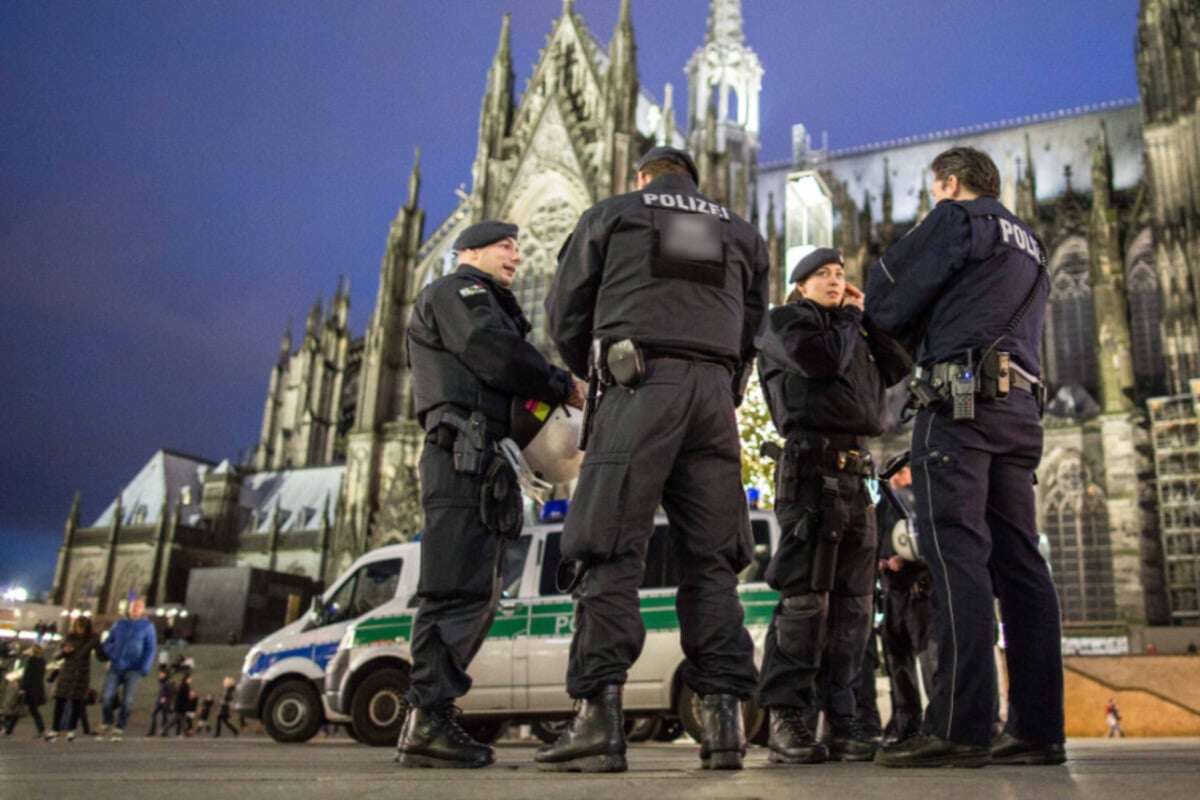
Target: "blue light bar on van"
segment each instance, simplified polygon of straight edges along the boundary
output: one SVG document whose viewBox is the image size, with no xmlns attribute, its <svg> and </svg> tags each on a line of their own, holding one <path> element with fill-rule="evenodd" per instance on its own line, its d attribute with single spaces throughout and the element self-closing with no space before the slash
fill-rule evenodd
<svg viewBox="0 0 1200 800">
<path fill-rule="evenodd" d="M 748 503 L 752 507 L 756 507 L 761 499 L 761 490 L 757 487 L 750 486 L 746 490 L 746 495 Z"/>
<path fill-rule="evenodd" d="M 552 522 L 564 520 L 568 510 L 568 499 L 554 499 L 546 502 L 542 507 L 540 517 L 540 522 Z"/>
</svg>

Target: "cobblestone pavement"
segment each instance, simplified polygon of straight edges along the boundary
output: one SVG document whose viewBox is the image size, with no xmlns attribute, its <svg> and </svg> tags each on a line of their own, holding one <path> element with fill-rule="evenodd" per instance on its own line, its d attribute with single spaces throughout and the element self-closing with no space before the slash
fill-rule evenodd
<svg viewBox="0 0 1200 800">
<path fill-rule="evenodd" d="M 388 749 L 372 749 L 341 738 L 285 747 L 262 737 L 189 740 L 129 738 L 119 744 L 86 740 L 45 744 L 19 732 L 0 741 L 0 800 L 25 800 L 85 798 L 92 800 L 192 800 L 283 798 L 287 800 L 362 798 L 480 798 L 502 800 L 508 798 L 653 800 L 723 798 L 821 798 L 825 800 L 953 798 L 957 800 L 1057 798 L 1189 798 L 1200 796 L 1200 740 L 1079 740 L 1068 743 L 1069 763 L 1062 767 L 991 767 L 980 770 L 888 770 L 869 764 L 836 764 L 791 768 L 766 767 L 766 750 L 752 747 L 744 772 L 712 773 L 700 770 L 695 744 L 634 745 L 629 752 L 630 772 L 621 775 L 588 776 L 541 773 L 532 764 L 532 744 L 502 744 L 498 749 L 498 764 L 485 770 L 399 770 Z"/>
</svg>

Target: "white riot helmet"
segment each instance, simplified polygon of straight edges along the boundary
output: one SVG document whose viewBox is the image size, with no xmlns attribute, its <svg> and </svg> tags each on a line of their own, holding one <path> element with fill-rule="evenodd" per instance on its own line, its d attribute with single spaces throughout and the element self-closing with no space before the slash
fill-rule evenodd
<svg viewBox="0 0 1200 800">
<path fill-rule="evenodd" d="M 903 560 L 911 562 L 917 562 L 921 560 L 916 532 L 910 524 L 910 519 L 898 519 L 891 532 L 891 538 L 893 549 Z"/>
<path fill-rule="evenodd" d="M 499 443 L 500 450 L 513 467 L 524 490 L 542 502 L 550 498 L 554 485 L 572 481 L 578 476 L 584 453 L 578 447 L 582 416 L 580 410 L 564 405 L 553 407 L 536 400 L 514 400 L 511 412 L 510 436 Z"/>
</svg>

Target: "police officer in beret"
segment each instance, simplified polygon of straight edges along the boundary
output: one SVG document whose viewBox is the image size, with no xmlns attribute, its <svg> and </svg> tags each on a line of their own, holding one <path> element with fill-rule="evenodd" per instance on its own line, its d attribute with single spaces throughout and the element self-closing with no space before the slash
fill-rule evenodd
<svg viewBox="0 0 1200 800">
<path fill-rule="evenodd" d="M 420 603 L 412 629 L 412 665 L 407 700 L 411 708 L 399 739 L 399 764 L 408 767 L 482 767 L 494 762 L 492 748 L 474 741 L 460 726 L 454 701 L 468 691 L 472 683 L 467 671 L 492 622 L 499 597 L 498 576 L 507 540 L 520 532 L 521 509 L 519 493 L 503 459 L 494 455 L 493 443 L 507 434 L 513 397 L 582 406 L 584 385 L 551 364 L 525 339 L 531 328 L 510 289 L 520 264 L 516 225 L 486 220 L 466 228 L 455 241 L 458 269 L 426 286 L 417 297 L 407 335 L 416 416 L 427 433 L 420 461 L 420 480 L 425 523 L 421 539 Z M 487 483 L 489 498 L 507 494 L 508 508 L 488 508 L 481 500 Z"/>
<path fill-rule="evenodd" d="M 757 703 L 770 712 L 769 758 L 772 763 L 801 764 L 835 760 L 871 760 L 876 745 L 858 729 L 855 690 L 872 624 L 877 532 L 868 482 L 875 473 L 865 439 L 883 433 L 885 389 L 906 377 L 912 364 L 900 346 L 863 318 L 864 293 L 846 280 L 842 256 L 837 250 L 820 247 L 799 261 L 789 277 L 795 288 L 785 304 L 771 310 L 766 329 L 758 340 L 760 377 L 773 421 L 785 441 L 776 466 L 776 512 L 783 538 L 766 572 L 767 583 L 781 593 L 767 636 Z M 805 718 L 820 702 L 813 687 L 819 671 L 823 675 L 829 737 L 818 743 Z"/>
<path fill-rule="evenodd" d="M 1060 613 L 1049 571 L 1036 546 L 1034 478 L 1044 445 L 1040 414 L 1044 400 L 1039 353 L 1049 286 L 1042 246 L 1029 227 L 998 202 L 999 172 L 986 152 L 960 146 L 939 154 L 931 164 L 936 209 L 914 230 L 890 248 L 869 270 L 867 316 L 915 350 L 917 366 L 910 384 L 911 402 L 919 408 L 913 433 L 912 464 L 921 552 L 930 570 L 935 600 L 933 638 L 939 656 L 933 695 L 926 710 L 923 735 L 880 751 L 878 762 L 891 767 L 1004 764 L 1056 764 L 1065 761 Z M 993 653 L 993 596 L 999 599 L 1008 647 L 1009 711 L 1006 731 L 991 741 L 996 675 Z"/>
<path fill-rule="evenodd" d="M 750 698 L 756 682 L 752 640 L 745 629 L 736 576 L 751 561 L 752 543 L 740 467 L 740 443 L 735 414 L 755 352 L 754 340 L 767 304 L 768 258 L 765 243 L 753 226 L 698 191 L 698 172 L 689 153 L 656 146 L 636 164 L 636 191 L 606 199 L 585 212 L 560 253 L 557 273 L 546 301 L 552 338 L 568 368 L 591 374 L 603 393 L 589 415 L 586 452 L 563 538 L 563 557 L 581 561 L 585 570 L 576 588 L 576 624 L 567 674 L 567 692 L 579 701 L 576 716 L 558 742 L 540 749 L 535 758 L 545 769 L 619 771 L 626 769 L 621 689 L 646 637 L 637 596 L 658 504 L 668 515 L 674 560 L 680 571 L 677 606 L 684 655 L 683 681 L 700 699 L 704 732 L 700 755 L 704 768 L 740 770 L 745 744 L 739 701 Z"/>
</svg>

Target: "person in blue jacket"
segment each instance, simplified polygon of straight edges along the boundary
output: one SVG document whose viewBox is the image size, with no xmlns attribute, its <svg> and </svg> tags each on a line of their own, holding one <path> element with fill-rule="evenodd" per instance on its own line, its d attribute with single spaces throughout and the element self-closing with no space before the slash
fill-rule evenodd
<svg viewBox="0 0 1200 800">
<path fill-rule="evenodd" d="M 127 617 L 117 621 L 111 628 L 102 648 L 110 663 L 101 694 L 103 722 L 103 731 L 108 732 L 110 741 L 120 741 L 128 722 L 138 681 L 147 674 L 153 665 L 156 651 L 156 633 L 153 623 L 145 617 L 145 602 L 142 597 L 130 600 Z M 118 688 L 121 688 L 121 706 L 114 725 L 114 711 L 116 706 Z"/>
</svg>

